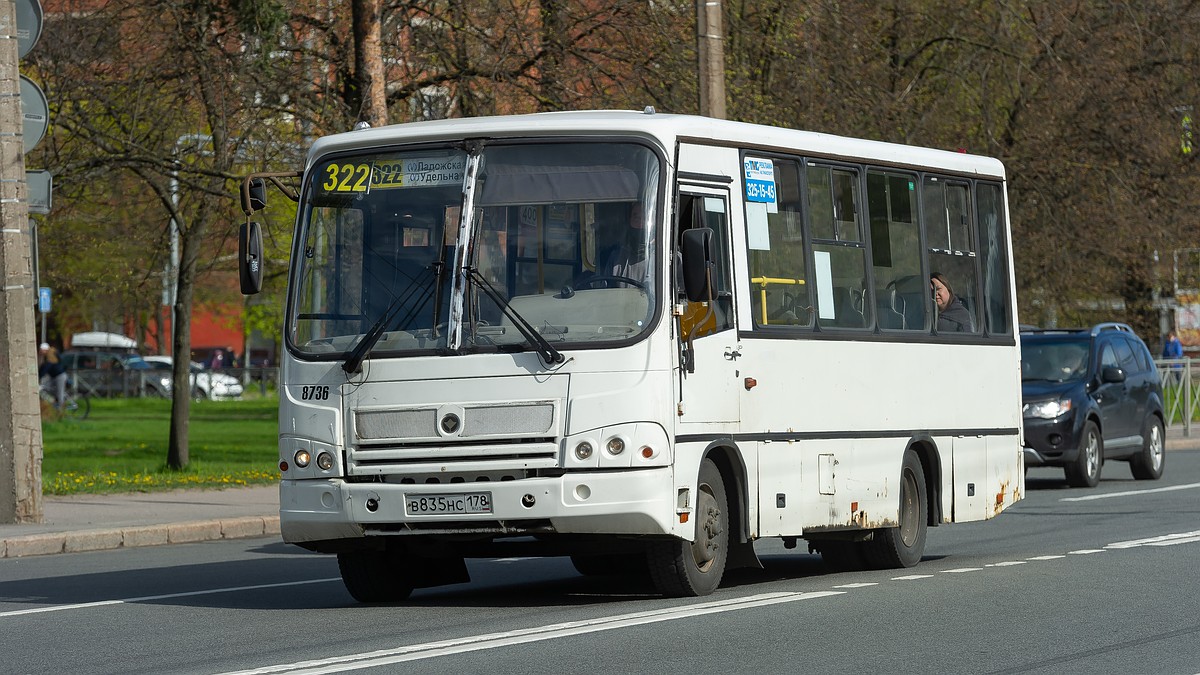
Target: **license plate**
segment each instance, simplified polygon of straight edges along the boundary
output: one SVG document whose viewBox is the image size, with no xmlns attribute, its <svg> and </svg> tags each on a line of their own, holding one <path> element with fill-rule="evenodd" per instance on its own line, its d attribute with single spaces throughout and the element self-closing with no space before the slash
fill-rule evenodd
<svg viewBox="0 0 1200 675">
<path fill-rule="evenodd" d="M 407 515 L 444 515 L 467 514 L 487 514 L 492 513 L 491 492 L 474 492 L 472 493 L 432 494 L 413 496 L 406 496 L 405 502 Z"/>
</svg>

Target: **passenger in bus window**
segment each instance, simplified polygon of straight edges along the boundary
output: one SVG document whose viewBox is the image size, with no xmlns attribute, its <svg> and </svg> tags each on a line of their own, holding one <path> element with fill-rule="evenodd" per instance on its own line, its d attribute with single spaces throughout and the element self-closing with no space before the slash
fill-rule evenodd
<svg viewBox="0 0 1200 675">
<path fill-rule="evenodd" d="M 932 273 L 930 282 L 934 300 L 938 311 L 936 326 L 937 332 L 974 332 L 973 320 L 969 312 L 961 300 L 955 295 L 947 278 L 942 273 Z"/>
</svg>

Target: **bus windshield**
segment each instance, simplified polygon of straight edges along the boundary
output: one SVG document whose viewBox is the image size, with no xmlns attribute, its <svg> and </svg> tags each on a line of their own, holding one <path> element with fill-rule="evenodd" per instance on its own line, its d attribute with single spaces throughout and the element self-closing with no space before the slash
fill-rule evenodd
<svg viewBox="0 0 1200 675">
<path fill-rule="evenodd" d="M 392 354 L 539 350 L 537 343 L 551 342 L 557 349 L 629 341 L 649 328 L 656 314 L 657 211 L 660 206 L 660 156 L 636 142 L 503 143 L 412 147 L 328 157 L 316 164 L 309 178 L 295 255 L 297 261 L 287 325 L 290 343 L 303 357 L 340 358 L 365 341 L 371 355 Z"/>
</svg>

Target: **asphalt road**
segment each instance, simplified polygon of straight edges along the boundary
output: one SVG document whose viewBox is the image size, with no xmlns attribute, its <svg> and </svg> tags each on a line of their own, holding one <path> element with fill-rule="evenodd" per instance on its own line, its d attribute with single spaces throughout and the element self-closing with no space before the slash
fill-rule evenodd
<svg viewBox="0 0 1200 675">
<path fill-rule="evenodd" d="M 403 606 L 360 606 L 348 596 L 338 578 L 335 560 L 264 538 L 0 560 L 0 673 L 331 672 L 373 667 L 373 672 L 489 673 L 796 672 L 845 673 L 1200 673 L 1200 451 L 1169 452 L 1163 481 L 1135 482 L 1121 462 L 1108 465 L 1098 489 L 1067 489 L 1058 470 L 1033 468 L 1028 475 L 1026 499 L 993 521 L 931 529 L 925 561 L 910 570 L 832 574 L 824 570 L 818 557 L 768 541 L 758 545 L 766 569 L 733 573 L 718 593 L 706 598 L 666 601 L 644 586 L 580 577 L 566 559 L 472 560 L 472 583 L 419 591 Z"/>
</svg>

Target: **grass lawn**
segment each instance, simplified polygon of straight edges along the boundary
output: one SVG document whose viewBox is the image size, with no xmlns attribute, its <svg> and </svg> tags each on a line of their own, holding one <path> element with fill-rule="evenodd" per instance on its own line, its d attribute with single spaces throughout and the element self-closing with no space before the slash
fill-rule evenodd
<svg viewBox="0 0 1200 675">
<path fill-rule="evenodd" d="M 171 471 L 166 468 L 171 402 L 163 399 L 91 399 L 91 413 L 86 420 L 43 420 L 43 494 L 65 495 L 70 494 L 163 490 L 190 487 L 224 487 L 278 482 L 277 462 L 278 402 L 274 397 L 239 401 L 203 401 L 191 403 L 189 430 L 189 464 L 183 471 Z"/>
</svg>

